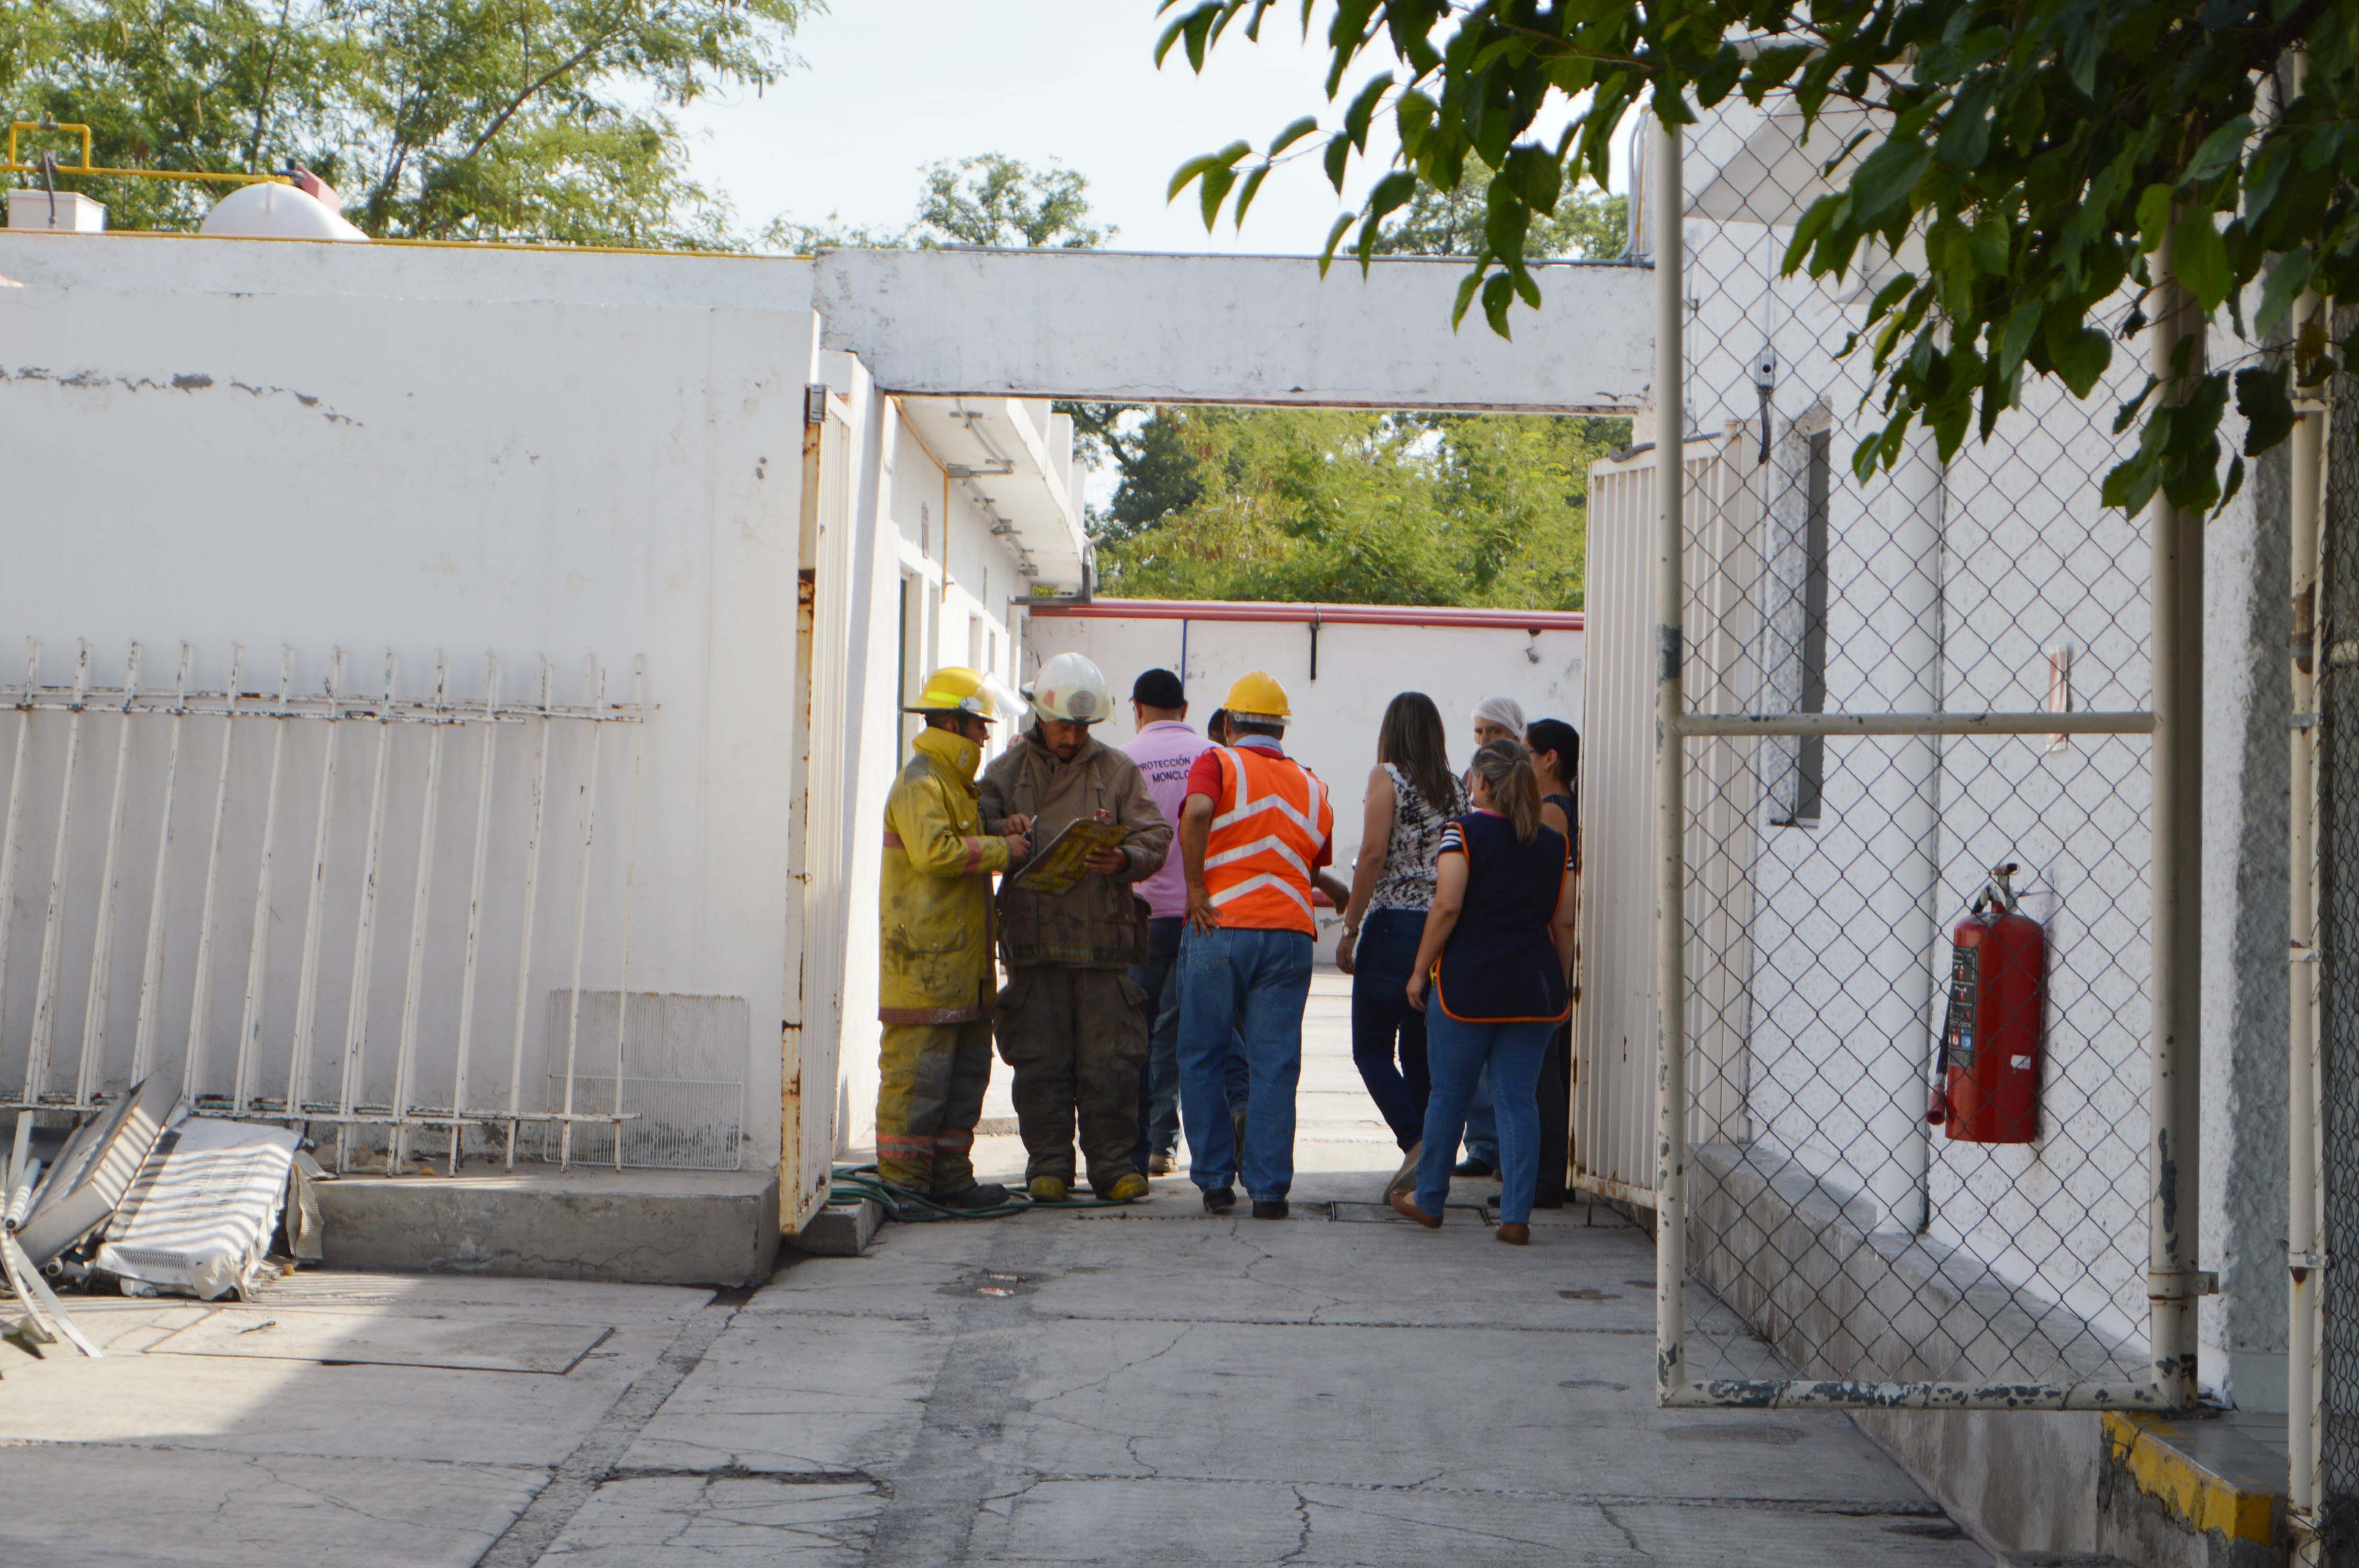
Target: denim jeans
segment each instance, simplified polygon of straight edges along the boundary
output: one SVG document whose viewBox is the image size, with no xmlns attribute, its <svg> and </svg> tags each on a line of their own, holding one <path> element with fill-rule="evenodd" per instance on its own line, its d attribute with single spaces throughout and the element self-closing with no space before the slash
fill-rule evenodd
<svg viewBox="0 0 2359 1568">
<path fill-rule="evenodd" d="M 1467 1155 L 1492 1167 L 1495 1172 L 1501 1168 L 1499 1140 L 1489 1073 L 1487 1066 L 1478 1077 L 1467 1111 L 1464 1141 Z"/>
<path fill-rule="evenodd" d="M 1425 914 L 1418 910 L 1379 908 L 1368 912 L 1354 953 L 1351 1016 L 1353 1061 L 1369 1093 L 1400 1148 L 1407 1151 L 1421 1137 L 1429 1089 L 1425 1015 L 1408 1005 L 1404 990 L 1424 932 Z"/>
<path fill-rule="evenodd" d="M 1431 1002 L 1428 1013 L 1429 1058 L 1432 1082 L 1418 1175 L 1417 1204 L 1427 1215 L 1440 1215 L 1447 1199 L 1454 1157 L 1478 1078 L 1488 1067 L 1500 1141 L 1502 1180 L 1500 1217 L 1502 1223 L 1528 1223 L 1537 1173 L 1539 1122 L 1536 1094 L 1538 1076 L 1556 1027 L 1555 1022 L 1482 1022 L 1452 1019 Z"/>
<path fill-rule="evenodd" d="M 1151 918 L 1147 962 L 1131 969 L 1131 978 L 1146 991 L 1149 1020 L 1149 1052 L 1140 1074 L 1138 1138 L 1134 1162 L 1139 1173 L 1147 1172 L 1150 1154 L 1175 1150 L 1179 1137 L 1179 1085 L 1177 1062 L 1178 990 L 1173 981 L 1184 921 L 1182 916 Z"/>
<path fill-rule="evenodd" d="M 1179 961 L 1180 1015 L 1178 1047 L 1182 1119 L 1190 1151 L 1191 1180 L 1203 1191 L 1225 1190 L 1241 1173 L 1249 1196 L 1258 1202 L 1286 1197 L 1292 1181 L 1295 1094 L 1300 1069 L 1302 1019 L 1311 975 L 1313 942 L 1299 932 L 1222 927 L 1208 932 L 1189 928 L 1182 939 Z M 1249 1083 L 1243 1150 L 1238 1149 L 1229 1112 L 1234 1037 L 1241 1033 Z"/>
</svg>

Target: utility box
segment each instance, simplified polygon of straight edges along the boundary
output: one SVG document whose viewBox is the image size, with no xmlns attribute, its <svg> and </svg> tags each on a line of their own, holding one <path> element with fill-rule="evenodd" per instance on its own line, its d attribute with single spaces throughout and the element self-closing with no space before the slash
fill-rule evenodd
<svg viewBox="0 0 2359 1568">
<path fill-rule="evenodd" d="M 19 189 L 8 192 L 7 227 L 13 231 L 43 231 L 92 233 L 105 231 L 106 206 L 77 192 L 58 192 L 53 196 L 46 189 Z"/>
</svg>

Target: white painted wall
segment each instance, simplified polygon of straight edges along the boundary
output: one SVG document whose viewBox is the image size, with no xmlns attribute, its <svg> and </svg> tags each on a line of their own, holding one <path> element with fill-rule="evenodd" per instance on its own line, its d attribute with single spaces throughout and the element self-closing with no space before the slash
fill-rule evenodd
<svg viewBox="0 0 2359 1568">
<path fill-rule="evenodd" d="M 1125 707 L 1100 738 L 1120 746 L 1136 735 L 1125 706 L 1132 680 L 1150 666 L 1182 670 L 1190 700 L 1190 721 L 1199 729 L 1236 677 L 1257 668 L 1276 676 L 1286 688 L 1295 714 L 1286 743 L 1333 791 L 1338 876 L 1347 883 L 1361 838 L 1362 806 L 1385 707 L 1401 690 L 1422 690 L 1434 699 L 1448 728 L 1452 764 L 1462 769 L 1473 752 L 1471 709 L 1485 695 L 1506 695 L 1522 703 L 1528 719 L 1552 716 L 1581 726 L 1583 633 L 1559 627 L 1533 635 L 1522 627 L 1484 628 L 1324 623 L 1318 633 L 1318 679 L 1310 675 L 1310 627 L 1303 622 L 1207 622 L 1121 617 L 1116 603 L 1087 614 L 1039 611 L 1032 614 L 1025 678 L 1046 658 L 1065 651 L 1082 652 L 1098 663 Z M 1321 945 L 1322 957 L 1332 954 L 1332 932 Z"/>
<path fill-rule="evenodd" d="M 273 687 L 279 643 L 297 649 L 299 684 L 316 688 L 333 647 L 353 654 L 355 685 L 370 682 L 382 647 L 401 654 L 404 692 L 419 694 L 438 649 L 457 663 L 452 696 L 473 697 L 482 651 L 496 651 L 517 694 L 536 654 L 552 654 L 573 700 L 585 649 L 624 673 L 644 656 L 658 712 L 647 728 L 640 788 L 630 989 L 745 997 L 750 1034 L 718 1069 L 744 1081 L 749 1164 L 776 1157 L 779 1008 L 786 974 L 783 782 L 788 778 L 801 396 L 816 354 L 816 324 L 795 298 L 807 271 L 696 262 L 668 271 L 639 260 L 92 237 L 81 247 L 0 237 L 0 417 L 10 430 L 0 639 L 41 638 L 47 679 L 67 678 L 66 649 L 88 637 L 111 672 L 135 637 L 150 648 L 149 684 L 162 684 L 180 639 L 198 645 L 200 680 L 218 685 L 230 642 L 249 646 L 248 690 Z M 370 1095 L 385 1093 L 406 965 L 422 731 L 398 737 L 371 1016 Z M 449 1074 L 470 813 L 443 823 L 419 1059 L 428 1083 Z M 527 1103 L 545 1098 L 546 994 L 569 970 L 572 861 L 557 853 L 574 818 L 571 798 L 552 803 L 527 1023 Z M 232 783 L 231 864 L 212 1029 L 235 1028 L 263 797 L 256 736 Z M 607 745 L 583 983 L 595 990 L 619 983 L 628 750 Z M 281 1063 L 305 911 L 304 877 L 282 868 L 274 899 L 267 1063 Z M 0 1076 L 21 1061 L 43 897 L 20 881 Z M 180 860 L 168 936 L 166 1038 L 186 1035 L 199 884 Z M 201 846 L 218 738 L 192 720 L 179 830 Z M 360 842 L 369 776 L 353 738 L 343 763 L 334 831 L 342 847 Z M 73 844 L 73 920 L 86 922 L 103 840 L 89 810 Z M 125 1072 L 136 970 L 114 986 L 106 1080 Z M 329 890 L 333 941 L 351 942 L 358 873 L 348 861 Z M 488 971 L 513 975 L 515 937 L 497 928 L 484 939 Z M 282 856 L 308 858 L 310 819 L 296 812 L 277 838 Z M 38 776 L 57 758 L 62 723 L 43 722 L 31 762 Z M 506 1078 L 506 1008 L 486 1000 L 500 1066 L 476 1076 Z M 526 745 L 504 735 L 506 787 L 521 778 Z M 89 952 L 90 929 L 78 924 L 64 958 Z M 161 753 L 147 748 L 134 765 L 153 781 Z M 473 745 L 461 745 L 445 765 L 472 770 Z M 772 283 L 784 283 L 784 308 L 758 303 Z M 63 1030 L 79 1037 L 79 984 Z M 117 946 L 136 962 L 136 926 Z"/>
</svg>

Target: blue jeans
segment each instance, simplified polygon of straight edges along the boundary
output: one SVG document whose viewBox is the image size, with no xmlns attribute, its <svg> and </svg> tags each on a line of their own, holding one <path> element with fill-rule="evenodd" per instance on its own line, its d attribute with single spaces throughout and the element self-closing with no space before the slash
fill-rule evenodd
<svg viewBox="0 0 2359 1568">
<path fill-rule="evenodd" d="M 1428 1015 L 1429 1058 L 1432 1080 L 1418 1173 L 1417 1206 L 1428 1215 L 1440 1216 L 1447 1199 L 1454 1158 L 1478 1079 L 1487 1066 L 1494 1096 L 1502 1158 L 1501 1222 L 1528 1223 L 1537 1176 L 1539 1133 L 1537 1085 L 1556 1026 L 1555 1022 L 1482 1022 L 1453 1019 L 1430 1001 Z"/>
<path fill-rule="evenodd" d="M 1369 1094 L 1401 1149 L 1408 1150 L 1422 1136 L 1429 1090 L 1426 1016 L 1408 1005 L 1404 990 L 1424 932 L 1425 914 L 1418 910 L 1379 908 L 1368 912 L 1354 953 L 1351 1016 L 1353 1060 Z"/>
<path fill-rule="evenodd" d="M 1300 1070 L 1302 1017 L 1311 975 L 1313 943 L 1309 935 L 1292 931 L 1223 928 L 1206 932 L 1190 928 L 1182 938 L 1179 961 L 1180 1016 L 1178 1046 L 1182 1118 L 1190 1155 L 1190 1178 L 1203 1191 L 1226 1190 L 1241 1171 L 1249 1196 L 1256 1201 L 1283 1199 L 1292 1184 L 1295 1095 Z M 1234 1036 L 1241 1033 L 1249 1082 L 1243 1151 L 1238 1150 L 1229 1112 Z"/>
<path fill-rule="evenodd" d="M 1136 1171 L 1147 1173 L 1151 1153 L 1175 1150 L 1179 1137 L 1179 1085 L 1177 1062 L 1178 1001 L 1173 978 L 1185 919 L 1177 916 L 1150 919 L 1147 960 L 1131 970 L 1131 979 L 1145 990 L 1149 1016 L 1149 1052 L 1140 1074 L 1138 1138 L 1134 1162 Z"/>
<path fill-rule="evenodd" d="M 1464 1143 L 1469 1156 L 1492 1167 L 1495 1172 L 1500 1169 L 1500 1146 L 1489 1073 L 1487 1067 L 1479 1077 L 1467 1113 Z"/>
</svg>

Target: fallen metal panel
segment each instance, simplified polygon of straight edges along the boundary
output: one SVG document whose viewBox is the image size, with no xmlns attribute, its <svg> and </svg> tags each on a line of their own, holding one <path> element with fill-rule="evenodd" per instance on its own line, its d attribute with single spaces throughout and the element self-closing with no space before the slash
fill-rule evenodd
<svg viewBox="0 0 2359 1568">
<path fill-rule="evenodd" d="M 284 1307 L 274 1305 L 217 1311 L 157 1343 L 147 1353 L 424 1368 L 563 1376 L 615 1333 L 612 1326 L 503 1321 L 476 1313 L 443 1317 Z"/>
<path fill-rule="evenodd" d="M 98 1267 L 125 1279 L 208 1300 L 243 1292 L 266 1249 L 283 1202 L 298 1134 L 290 1129 L 192 1118 L 158 1143 L 97 1253 Z"/>
<path fill-rule="evenodd" d="M 178 1096 L 178 1087 L 158 1075 L 148 1077 L 100 1115 L 83 1122 L 68 1140 L 17 1233 L 17 1241 L 37 1267 L 58 1256 L 105 1221 L 122 1203 L 163 1132 Z"/>
</svg>

